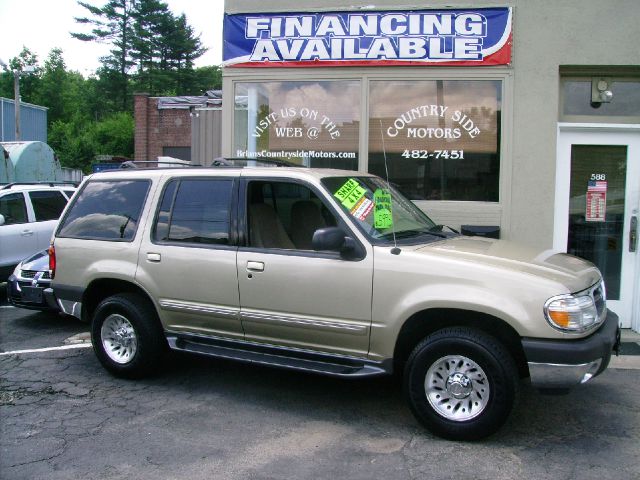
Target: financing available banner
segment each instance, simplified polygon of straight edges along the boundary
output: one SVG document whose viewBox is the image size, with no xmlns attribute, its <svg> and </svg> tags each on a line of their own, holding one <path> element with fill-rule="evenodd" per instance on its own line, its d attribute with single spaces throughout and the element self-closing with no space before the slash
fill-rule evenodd
<svg viewBox="0 0 640 480">
<path fill-rule="evenodd" d="M 227 66 L 250 67 L 279 67 L 417 65 L 475 66 L 506 65 L 511 62 L 512 30 L 512 9 L 507 7 L 492 8 L 437 10 L 338 12 L 258 14 L 225 14 L 223 64 Z"/>
</svg>

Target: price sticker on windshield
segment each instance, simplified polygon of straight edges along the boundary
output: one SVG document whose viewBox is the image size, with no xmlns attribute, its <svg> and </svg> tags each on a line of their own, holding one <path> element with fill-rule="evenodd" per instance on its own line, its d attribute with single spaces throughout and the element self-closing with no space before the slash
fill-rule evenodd
<svg viewBox="0 0 640 480">
<path fill-rule="evenodd" d="M 359 220 L 364 221 L 368 215 L 369 215 L 373 208 L 374 204 L 369 198 L 363 197 L 353 208 L 350 212 L 352 216 L 353 216 Z"/>
<path fill-rule="evenodd" d="M 391 196 L 388 190 L 384 189 L 377 189 L 374 193 L 374 228 L 381 230 L 387 229 L 393 227 Z"/>
<path fill-rule="evenodd" d="M 355 179 L 350 179 L 342 185 L 334 195 L 335 197 L 339 199 L 341 203 L 347 210 L 352 210 L 360 200 L 365 195 L 366 191 Z"/>
</svg>

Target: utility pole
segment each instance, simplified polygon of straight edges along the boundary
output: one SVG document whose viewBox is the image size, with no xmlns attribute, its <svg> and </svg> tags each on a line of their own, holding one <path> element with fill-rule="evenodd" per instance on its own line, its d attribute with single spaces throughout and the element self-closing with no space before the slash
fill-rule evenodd
<svg viewBox="0 0 640 480">
<path fill-rule="evenodd" d="M 20 68 L 13 70 L 12 72 L 14 76 L 14 102 L 15 124 L 15 142 L 20 141 L 21 137 L 20 120 L 20 110 L 21 106 L 20 89 L 20 78 L 22 71 Z M 32 66 L 24 66 L 24 72 L 27 73 L 33 72 L 36 69 Z M 0 66 L 4 67 L 7 71 L 11 71 L 10 67 L 6 63 L 0 59 Z"/>
<path fill-rule="evenodd" d="M 20 78 L 20 70 L 16 70 L 12 73 L 14 74 L 14 101 L 15 123 L 15 141 L 18 142 L 20 141 L 20 88 L 19 82 Z"/>
</svg>

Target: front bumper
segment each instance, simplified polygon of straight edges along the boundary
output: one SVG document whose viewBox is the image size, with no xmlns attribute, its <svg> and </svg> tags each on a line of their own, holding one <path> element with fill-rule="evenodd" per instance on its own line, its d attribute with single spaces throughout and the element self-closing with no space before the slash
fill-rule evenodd
<svg viewBox="0 0 640 480">
<path fill-rule="evenodd" d="M 59 310 L 57 305 L 50 305 L 46 300 L 44 293 L 45 289 L 49 288 L 49 282 L 45 281 L 41 283 L 32 284 L 26 279 L 21 279 L 12 274 L 8 279 L 6 286 L 7 299 L 10 304 L 17 307 L 34 310 L 47 311 L 55 311 Z M 30 296 L 25 295 L 26 289 L 30 289 Z"/>
<path fill-rule="evenodd" d="M 568 388 L 583 383 L 600 374 L 607 368 L 613 350 L 618 350 L 620 341 L 620 330 L 618 316 L 609 310 L 605 322 L 597 331 L 588 337 L 574 340 L 549 340 L 529 338 L 522 338 L 522 344 L 528 364 L 532 386 L 539 388 Z"/>
</svg>

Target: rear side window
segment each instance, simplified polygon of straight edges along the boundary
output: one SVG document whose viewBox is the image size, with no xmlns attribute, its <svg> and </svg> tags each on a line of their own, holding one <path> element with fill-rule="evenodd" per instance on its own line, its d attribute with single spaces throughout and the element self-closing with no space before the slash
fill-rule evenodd
<svg viewBox="0 0 640 480">
<path fill-rule="evenodd" d="M 229 245 L 230 229 L 230 210 L 233 188 L 233 179 L 177 179 L 168 183 L 163 195 L 153 236 L 155 241 L 177 243 L 208 244 Z"/>
<path fill-rule="evenodd" d="M 67 202 L 67 200 L 61 192 L 51 190 L 53 191 L 39 191 L 29 192 L 29 194 L 35 215 L 35 220 L 38 221 L 57 220 L 60 216 Z"/>
<path fill-rule="evenodd" d="M 98 181 L 87 183 L 77 197 L 74 203 L 61 223 L 57 236 L 62 237 L 92 239 L 116 241 L 132 241 L 135 235 L 144 203 L 151 183 L 145 180 L 129 180 L 127 181 Z"/>
<path fill-rule="evenodd" d="M 22 193 L 12 193 L 0 197 L 0 212 L 4 217 L 4 225 L 20 224 L 27 223 L 27 212 L 24 197 Z"/>
</svg>

